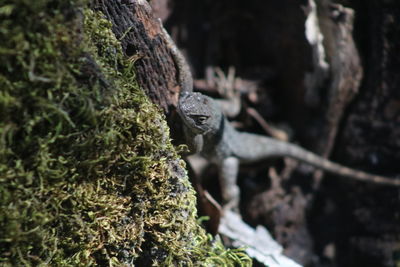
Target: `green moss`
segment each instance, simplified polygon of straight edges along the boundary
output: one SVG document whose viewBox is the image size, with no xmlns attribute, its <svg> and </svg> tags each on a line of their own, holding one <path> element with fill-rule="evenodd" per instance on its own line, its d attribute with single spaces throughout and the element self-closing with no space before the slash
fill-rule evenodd
<svg viewBox="0 0 400 267">
<path fill-rule="evenodd" d="M 227 250 L 218 242 L 211 240 L 196 222 L 195 197 L 184 171 L 184 164 L 179 158 L 169 140 L 168 127 L 159 109 L 152 105 L 136 84 L 132 65 L 123 58 L 120 45 L 112 33 L 110 23 L 86 7 L 85 3 L 80 1 L 22 0 L 0 0 L 0 117 L 0 265 L 9 266 L 31 265 L 54 266 L 79 266 L 102 265 L 119 266 L 132 263 L 159 266 L 221 266 L 250 265 L 249 259 L 241 251 Z"/>
</svg>

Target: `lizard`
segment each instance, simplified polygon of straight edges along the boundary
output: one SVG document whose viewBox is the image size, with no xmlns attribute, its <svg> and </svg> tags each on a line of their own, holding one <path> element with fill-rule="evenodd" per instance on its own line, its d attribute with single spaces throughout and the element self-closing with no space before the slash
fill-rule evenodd
<svg viewBox="0 0 400 267">
<path fill-rule="evenodd" d="M 228 121 L 217 102 L 212 98 L 197 92 L 191 92 L 185 91 L 181 93 L 178 104 L 178 113 L 183 121 L 185 134 L 188 142 L 188 146 L 205 158 L 218 166 L 222 197 L 225 209 L 237 208 L 239 201 L 239 188 L 236 183 L 240 163 L 250 163 L 259 161 L 273 157 L 288 157 L 308 164 L 325 171 L 342 176 L 365 182 L 387 185 L 400 186 L 400 179 L 396 179 L 372 174 L 349 168 L 333 162 L 315 154 L 295 144 L 275 139 L 267 136 L 238 131 Z"/>
<path fill-rule="evenodd" d="M 240 190 L 236 183 L 240 163 L 251 163 L 274 157 L 289 157 L 308 164 L 325 171 L 341 176 L 365 182 L 385 185 L 400 186 L 400 179 L 393 179 L 388 177 L 376 175 L 349 168 L 333 162 L 292 143 L 261 135 L 237 131 L 229 122 L 223 113 L 221 105 L 212 98 L 197 92 L 193 92 L 193 79 L 187 62 L 160 21 L 162 36 L 174 60 L 177 70 L 178 82 L 181 88 L 181 92 L 178 101 L 177 110 L 183 122 L 183 128 L 187 144 L 192 151 L 199 154 L 209 161 L 218 165 L 222 197 L 225 209 L 238 209 Z"/>
</svg>

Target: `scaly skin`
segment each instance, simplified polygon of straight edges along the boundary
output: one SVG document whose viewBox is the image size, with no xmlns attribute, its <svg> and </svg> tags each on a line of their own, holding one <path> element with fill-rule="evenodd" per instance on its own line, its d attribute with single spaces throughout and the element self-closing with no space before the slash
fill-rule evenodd
<svg viewBox="0 0 400 267">
<path fill-rule="evenodd" d="M 309 164 L 315 167 L 337 175 L 361 181 L 383 185 L 400 186 L 400 179 L 390 178 L 371 174 L 346 167 L 323 158 L 296 145 L 260 135 L 236 131 L 230 124 L 223 114 L 219 105 L 215 100 L 199 93 L 193 93 L 193 81 L 188 64 L 166 31 L 161 25 L 163 37 L 174 59 L 178 72 L 178 80 L 181 87 L 181 93 L 178 105 L 178 111 L 185 125 L 184 130 L 187 143 L 192 151 L 199 153 L 205 158 L 218 165 L 222 195 L 226 208 L 237 209 L 239 198 L 239 189 L 236 183 L 239 165 L 241 163 L 250 163 L 273 157 L 289 157 Z"/>
<path fill-rule="evenodd" d="M 226 204 L 225 208 L 237 208 L 239 199 L 239 190 L 236 184 L 239 163 L 250 163 L 273 157 L 289 157 L 301 161 L 328 172 L 361 181 L 384 185 L 389 185 L 400 186 L 400 180 L 371 174 L 339 165 L 321 157 L 296 145 L 260 135 L 242 132 L 238 131 L 232 127 L 223 114 L 218 104 L 211 98 L 200 93 L 186 92 L 182 93 L 179 100 L 178 111 L 185 125 L 186 136 L 189 138 L 188 143 L 206 159 L 216 164 L 219 168 L 220 181 L 223 199 Z"/>
</svg>

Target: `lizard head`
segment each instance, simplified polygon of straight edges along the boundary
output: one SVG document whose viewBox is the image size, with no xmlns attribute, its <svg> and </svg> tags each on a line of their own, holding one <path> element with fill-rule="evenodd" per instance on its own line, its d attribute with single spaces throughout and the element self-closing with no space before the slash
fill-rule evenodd
<svg viewBox="0 0 400 267">
<path fill-rule="evenodd" d="M 180 95 L 178 106 L 178 112 L 180 116 L 184 122 L 194 133 L 199 134 L 206 134 L 209 132 L 218 131 L 222 117 L 222 113 L 220 108 L 216 102 L 211 98 L 200 93 L 185 92 Z"/>
</svg>

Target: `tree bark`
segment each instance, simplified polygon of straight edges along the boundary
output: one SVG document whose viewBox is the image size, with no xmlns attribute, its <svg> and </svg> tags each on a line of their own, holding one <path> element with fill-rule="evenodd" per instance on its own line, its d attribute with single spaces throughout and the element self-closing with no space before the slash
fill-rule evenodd
<svg viewBox="0 0 400 267">
<path fill-rule="evenodd" d="M 160 106 L 167 114 L 171 111 L 171 107 L 176 106 L 179 92 L 180 90 L 177 77 L 178 73 L 171 53 L 162 36 L 162 31 L 160 22 L 149 7 L 147 3 L 143 4 L 142 1 L 131 0 L 117 1 L 111 1 L 95 0 L 92 7 L 95 10 L 101 11 L 112 24 L 113 32 L 120 41 L 125 55 L 135 62 L 136 75 L 139 86 L 143 89 L 153 102 Z"/>
<path fill-rule="evenodd" d="M 239 251 L 228 250 L 218 241 L 212 241 L 198 223 L 195 205 L 196 198 L 188 179 L 183 163 L 171 141 L 164 114 L 146 96 L 142 88 L 166 111 L 174 103 L 175 67 L 160 35 L 160 25 L 143 6 L 144 1 L 97 1 L 90 6 L 105 13 L 95 12 L 83 1 L 65 1 L 39 0 L 34 2 L 5 0 L 0 3 L 0 245 L 0 266 L 178 266 L 221 265 L 228 266 L 241 265 L 250 266 L 251 260 Z M 125 56 L 138 63 L 138 75 L 142 89 L 138 87 L 132 65 Z M 123 43 L 124 56 L 119 42 L 103 14 L 114 22 L 114 30 Z"/>
<path fill-rule="evenodd" d="M 399 72 L 400 64 L 398 55 L 400 39 L 400 5 L 398 1 L 373 1 L 364 2 L 350 1 L 359 17 L 356 26 L 356 32 L 363 57 L 366 74 L 360 92 L 351 110 L 344 126 L 344 130 L 338 143 L 337 156 L 349 161 L 368 170 L 383 173 L 389 176 L 398 176 L 400 172 L 399 164 L 400 160 L 400 96 L 399 92 L 400 84 Z M 347 234 L 342 233 L 337 237 L 339 266 L 395 266 L 399 264 L 398 256 L 400 241 L 400 219 L 397 213 L 400 204 L 399 189 L 395 188 L 373 188 L 366 186 L 360 187 L 356 185 L 345 187 L 336 185 L 332 190 L 343 192 L 340 197 L 335 193 L 335 201 L 340 209 L 342 227 L 347 227 Z"/>
</svg>

